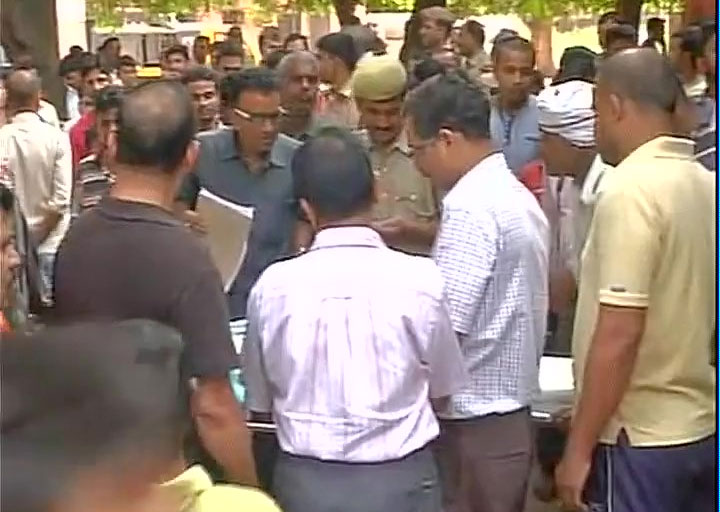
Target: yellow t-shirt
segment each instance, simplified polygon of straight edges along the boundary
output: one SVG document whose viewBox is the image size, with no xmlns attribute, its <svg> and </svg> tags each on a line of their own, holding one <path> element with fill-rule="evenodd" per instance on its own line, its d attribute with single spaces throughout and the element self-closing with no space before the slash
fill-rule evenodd
<svg viewBox="0 0 720 512">
<path fill-rule="evenodd" d="M 601 442 L 614 444 L 621 429 L 625 429 L 632 446 L 671 446 L 699 440 L 715 432 L 715 373 L 709 362 L 715 317 L 716 251 L 715 218 L 715 177 L 693 159 L 693 141 L 671 137 L 659 137 L 642 146 L 630 155 L 607 177 L 595 210 L 583 255 L 573 342 L 576 384 L 581 389 L 585 362 L 595 328 L 599 304 L 646 309 L 646 323 L 630 382 L 618 408 L 601 436 Z"/>
<path fill-rule="evenodd" d="M 281 512 L 279 508 L 270 497 L 257 489 L 228 485 L 214 485 L 209 475 L 201 466 L 193 466 L 173 480 L 163 484 L 165 488 L 170 488 L 179 492 L 184 498 L 180 512 Z"/>
</svg>

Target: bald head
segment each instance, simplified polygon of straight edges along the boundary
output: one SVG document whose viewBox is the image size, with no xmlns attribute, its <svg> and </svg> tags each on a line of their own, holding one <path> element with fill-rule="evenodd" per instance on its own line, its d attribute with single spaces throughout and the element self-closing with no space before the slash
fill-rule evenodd
<svg viewBox="0 0 720 512">
<path fill-rule="evenodd" d="M 189 145 L 193 139 L 196 131 L 192 101 L 186 89 L 179 81 L 168 81 L 162 80 L 141 85 L 126 95 L 119 111 L 117 141 L 117 163 L 148 169 L 156 169 L 171 173 L 177 170 L 183 161 Z"/>
<path fill-rule="evenodd" d="M 597 83 L 598 87 L 637 104 L 672 114 L 685 97 L 682 85 L 669 60 L 655 50 L 643 48 L 626 50 L 615 55 L 602 62 L 598 68 Z"/>
<path fill-rule="evenodd" d="M 318 61 L 314 54 L 308 51 L 295 51 L 284 56 L 276 68 L 276 72 L 280 80 L 283 81 L 287 80 L 292 74 L 296 67 L 311 67 L 317 69 L 318 65 Z"/>
<path fill-rule="evenodd" d="M 22 109 L 27 109 L 35 111 L 39 108 L 39 104 L 42 84 L 39 76 L 35 70 L 27 69 L 13 71 L 7 79 L 5 85 L 7 92 L 7 107 L 10 111 Z"/>
</svg>

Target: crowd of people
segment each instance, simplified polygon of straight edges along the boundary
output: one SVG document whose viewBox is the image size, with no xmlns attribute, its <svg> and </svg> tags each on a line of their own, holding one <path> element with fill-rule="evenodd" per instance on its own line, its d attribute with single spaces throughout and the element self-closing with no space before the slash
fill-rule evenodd
<svg viewBox="0 0 720 512">
<path fill-rule="evenodd" d="M 639 45 L 637 29 L 612 11 L 598 18 L 599 54 L 579 45 L 566 49 L 552 78 L 537 71 L 534 45 L 510 29 L 497 33 L 488 52 L 484 25 L 474 20 L 459 21 L 446 8 L 432 7 L 419 12 L 421 49 L 405 49 L 395 58 L 371 28 L 353 24 L 314 41 L 270 27 L 261 31 L 257 66 L 237 26 L 219 43 L 199 35 L 191 48 L 172 44 L 161 54 L 162 79 L 138 79 L 136 63 L 111 36 L 93 54 L 74 47 L 59 65 L 66 92 L 59 106 L 46 102 L 40 77 L 27 57 L 18 55 L 0 90 L 0 318 L 2 509 L 11 512 L 143 511 L 366 512 L 524 512 L 535 460 L 543 470 L 534 492 L 571 510 L 679 512 L 715 510 L 716 504 L 716 66 L 716 20 L 692 23 L 666 39 L 663 19 L 647 20 L 648 40 Z M 254 211 L 244 259 L 234 280 L 226 287 L 204 241 L 208 220 L 195 210 L 204 191 Z M 573 354 L 575 404 L 538 433 L 531 414 L 543 352 Z M 274 432 L 250 432 L 256 422 Z"/>
</svg>

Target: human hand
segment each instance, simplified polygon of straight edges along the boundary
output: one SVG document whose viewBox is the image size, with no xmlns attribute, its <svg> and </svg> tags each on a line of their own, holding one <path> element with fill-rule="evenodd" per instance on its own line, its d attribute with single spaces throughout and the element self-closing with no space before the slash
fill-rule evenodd
<svg viewBox="0 0 720 512">
<path fill-rule="evenodd" d="M 181 219 L 185 224 L 185 226 L 189 228 L 193 231 L 199 234 L 203 235 L 207 233 L 207 227 L 205 223 L 203 218 L 196 212 L 192 210 L 186 210 L 181 214 Z"/>
<path fill-rule="evenodd" d="M 587 505 L 583 503 L 583 491 L 590 471 L 591 463 L 590 457 L 588 457 L 574 453 L 569 453 L 567 450 L 563 457 L 555 472 L 555 480 L 558 496 L 560 499 L 564 510 L 569 512 L 588 511 Z"/>
</svg>

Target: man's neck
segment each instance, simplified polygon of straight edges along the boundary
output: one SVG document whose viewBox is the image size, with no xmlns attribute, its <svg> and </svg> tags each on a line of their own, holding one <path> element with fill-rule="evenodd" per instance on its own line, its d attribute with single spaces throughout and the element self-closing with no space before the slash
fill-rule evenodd
<svg viewBox="0 0 720 512">
<path fill-rule="evenodd" d="M 484 160 L 495 152 L 490 142 L 485 140 L 479 140 L 477 141 L 467 141 L 465 148 L 460 150 L 457 156 L 458 168 L 463 170 L 459 174 L 455 184 Z"/>
<path fill-rule="evenodd" d="M 624 146 L 620 148 L 620 162 L 610 163 L 616 166 L 636 150 L 645 144 L 661 136 L 676 133 L 676 129 L 672 122 L 659 116 L 653 118 L 649 117 L 642 122 L 638 122 L 636 127 L 630 127 L 627 131 L 627 136 L 622 139 Z"/>
<path fill-rule="evenodd" d="M 331 85 L 333 90 L 336 92 L 342 92 L 345 88 L 351 76 L 350 72 L 345 69 L 337 71 Z"/>
<path fill-rule="evenodd" d="M 498 101 L 500 106 L 503 111 L 510 112 L 515 112 L 519 111 L 526 106 L 528 102 L 529 96 L 526 97 L 520 100 L 509 99 L 503 96 L 501 92 L 498 96 Z"/>
<path fill-rule="evenodd" d="M 245 164 L 249 172 L 256 174 L 262 174 L 267 168 L 269 157 L 269 152 L 258 153 L 246 151 L 243 147 L 238 133 L 236 133 L 235 140 L 237 152 L 240 157 Z"/>
<path fill-rule="evenodd" d="M 575 173 L 573 177 L 578 188 L 582 187 L 593 164 L 597 155 L 595 148 L 587 150 L 583 150 L 577 160 L 578 165 Z"/>
<path fill-rule="evenodd" d="M 307 113 L 299 113 L 301 114 L 292 113 L 282 116 L 280 124 L 280 131 L 285 134 L 295 138 L 300 137 L 306 134 L 310 127 L 312 119 L 312 112 L 308 111 Z"/>
<path fill-rule="evenodd" d="M 110 196 L 120 200 L 146 204 L 156 206 L 172 212 L 175 197 L 175 187 L 171 180 L 175 179 L 171 175 L 160 169 L 155 169 L 144 171 L 139 171 L 127 166 L 115 166 L 116 181 L 110 192 Z"/>
<path fill-rule="evenodd" d="M 317 231 L 324 229 L 346 227 L 369 227 L 372 221 L 372 217 L 369 212 L 361 212 L 354 215 L 341 219 L 329 220 L 331 219 L 318 219 L 318 224 L 316 230 Z"/>
</svg>

